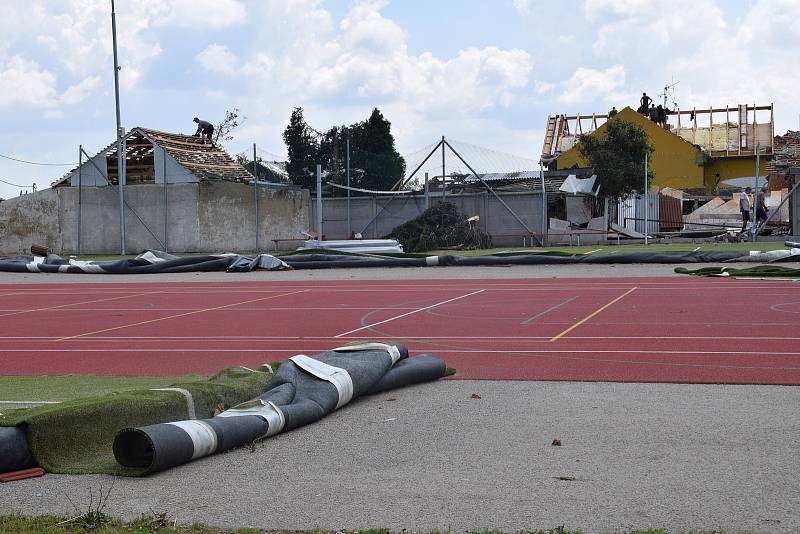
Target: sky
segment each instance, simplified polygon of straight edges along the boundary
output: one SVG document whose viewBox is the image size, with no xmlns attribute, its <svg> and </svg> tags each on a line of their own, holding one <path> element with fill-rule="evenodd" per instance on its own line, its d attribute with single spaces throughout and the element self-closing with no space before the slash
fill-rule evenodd
<svg viewBox="0 0 800 534">
<path fill-rule="evenodd" d="M 255 142 L 264 157 L 282 159 L 286 153 L 281 134 L 294 107 L 303 107 L 307 121 L 318 130 L 365 120 L 376 106 L 391 123 L 399 152 L 407 155 L 437 142 L 442 137 L 538 160 L 548 114 L 605 113 L 612 107 L 636 106 L 643 90 L 657 99 L 666 84 L 672 85 L 679 108 L 775 103 L 775 133 L 800 129 L 800 68 L 800 1 L 796 0 L 333 0 L 116 0 L 116 12 L 119 47 L 122 125 L 194 134 L 193 116 L 217 123 L 228 109 L 239 108 L 246 119 L 225 145 L 230 153 L 249 152 Z M 92 155 L 114 141 L 116 128 L 111 37 L 110 0 L 1 0 L 0 5 L 0 155 L 46 164 L 77 162 L 79 144 Z M 0 158 L 0 179 L 23 187 L 0 183 L 0 198 L 15 196 L 35 182 L 41 190 L 70 170 L 70 165 L 32 165 Z"/>
</svg>

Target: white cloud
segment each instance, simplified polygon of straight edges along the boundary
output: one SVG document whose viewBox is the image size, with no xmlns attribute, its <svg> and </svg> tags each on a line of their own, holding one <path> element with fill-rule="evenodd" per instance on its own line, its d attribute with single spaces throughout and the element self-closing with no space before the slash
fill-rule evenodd
<svg viewBox="0 0 800 534">
<path fill-rule="evenodd" d="M 408 54 L 407 35 L 401 27 L 381 14 L 385 1 L 360 0 L 355 2 L 342 20 L 337 34 L 322 29 L 315 33 L 300 33 L 277 47 L 269 45 L 242 68 L 258 87 L 268 86 L 291 97 L 297 103 L 335 97 L 346 100 L 361 99 L 371 105 L 401 102 L 418 112 L 467 114 L 493 107 L 510 105 L 518 91 L 526 87 L 532 66 L 529 53 L 518 49 L 505 50 L 494 47 L 461 49 L 453 58 L 439 58 L 428 52 L 417 55 Z M 323 25 L 329 18 L 321 12 L 318 2 L 304 1 L 291 14 L 284 11 L 283 25 L 293 27 L 295 18 L 319 20 Z M 267 105 L 274 106 L 275 95 Z"/>
<path fill-rule="evenodd" d="M 529 0 L 513 0 L 513 5 L 517 12 L 522 15 L 527 15 L 530 13 L 530 9 Z"/>
<path fill-rule="evenodd" d="M 245 6 L 236 0 L 171 0 L 167 2 L 160 0 L 147 0 L 143 3 L 146 10 L 152 13 L 154 24 L 198 28 L 220 29 L 245 22 L 246 18 Z"/>
<path fill-rule="evenodd" d="M 198 54 L 194 59 L 207 71 L 220 74 L 231 74 L 235 72 L 238 60 L 237 56 L 229 51 L 226 46 L 217 44 L 211 44 Z"/>
<path fill-rule="evenodd" d="M 747 3 L 731 17 L 734 8 L 719 0 L 584 0 L 584 12 L 588 21 L 597 29 L 591 52 L 602 61 L 618 63 L 625 67 L 628 82 L 637 87 L 621 87 L 617 96 L 641 94 L 642 89 L 654 94 L 672 80 L 681 82 L 675 87 L 678 104 L 681 108 L 733 105 L 742 103 L 775 104 L 776 116 L 776 131 L 796 126 L 797 107 L 796 87 L 800 86 L 800 71 L 792 67 L 797 61 L 800 30 L 800 3 L 795 0 L 758 0 Z M 618 104 L 624 100 L 618 99 L 613 101 Z"/>
<path fill-rule="evenodd" d="M 572 104 L 598 101 L 603 100 L 611 93 L 625 84 L 626 73 L 624 67 L 620 65 L 615 65 L 603 70 L 580 67 L 575 70 L 571 77 L 562 84 L 565 89 L 558 98 L 560 102 Z"/>
<path fill-rule="evenodd" d="M 59 100 L 67 105 L 73 105 L 79 103 L 95 90 L 99 85 L 101 79 L 97 76 L 89 76 L 77 84 L 70 86 L 61 96 Z"/>
<path fill-rule="evenodd" d="M 51 107 L 55 105 L 56 93 L 56 76 L 35 62 L 27 60 L 16 54 L 0 66 L 0 106 L 16 106 Z"/>
</svg>

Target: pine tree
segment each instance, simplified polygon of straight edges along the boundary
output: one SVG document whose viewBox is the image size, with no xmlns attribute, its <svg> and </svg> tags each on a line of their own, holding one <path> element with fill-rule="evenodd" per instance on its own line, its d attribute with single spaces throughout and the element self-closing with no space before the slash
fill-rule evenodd
<svg viewBox="0 0 800 534">
<path fill-rule="evenodd" d="M 305 121 L 302 108 L 298 107 L 293 109 L 288 126 L 283 133 L 283 139 L 287 146 L 288 155 L 287 170 L 289 177 L 292 182 L 305 188 L 312 189 L 316 188 L 316 165 L 319 161 L 320 145 L 314 133 Z"/>
</svg>

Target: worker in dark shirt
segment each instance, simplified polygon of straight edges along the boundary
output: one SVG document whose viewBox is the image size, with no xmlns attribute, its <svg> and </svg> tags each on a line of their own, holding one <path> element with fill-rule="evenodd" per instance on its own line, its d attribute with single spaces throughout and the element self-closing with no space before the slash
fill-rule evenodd
<svg viewBox="0 0 800 534">
<path fill-rule="evenodd" d="M 644 115 L 648 115 L 650 107 L 652 100 L 644 91 L 640 101 L 640 106 L 638 111 Z"/>
<path fill-rule="evenodd" d="M 663 127 L 663 126 L 666 122 L 666 114 L 664 109 L 662 105 L 660 104 L 656 106 L 657 124 Z"/>
<path fill-rule="evenodd" d="M 198 128 L 194 135 L 194 136 L 199 137 L 202 139 L 206 139 L 211 140 L 213 135 L 214 129 L 212 124 L 204 120 L 199 119 L 198 117 L 194 117 L 193 121 L 198 124 Z"/>
<path fill-rule="evenodd" d="M 648 115 L 651 121 L 658 123 L 658 112 L 655 106 L 651 104 L 650 109 L 649 107 Z"/>
<path fill-rule="evenodd" d="M 608 118 L 610 119 L 617 115 L 618 111 L 615 106 L 608 112 Z"/>
</svg>

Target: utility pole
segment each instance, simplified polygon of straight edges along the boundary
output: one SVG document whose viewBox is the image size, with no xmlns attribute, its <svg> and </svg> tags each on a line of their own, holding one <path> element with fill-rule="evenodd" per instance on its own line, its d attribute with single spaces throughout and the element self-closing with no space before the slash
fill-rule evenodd
<svg viewBox="0 0 800 534">
<path fill-rule="evenodd" d="M 114 73 L 116 108 L 117 150 L 118 170 L 117 168 L 118 180 L 119 216 L 120 240 L 120 255 L 126 255 L 125 237 L 124 204 L 124 193 L 123 189 L 125 180 L 125 172 L 124 163 L 125 159 L 122 148 L 122 138 L 124 134 L 122 130 L 120 111 L 119 88 L 119 72 L 116 31 L 115 12 L 114 0 L 111 0 L 112 39 L 113 47 Z"/>
</svg>

